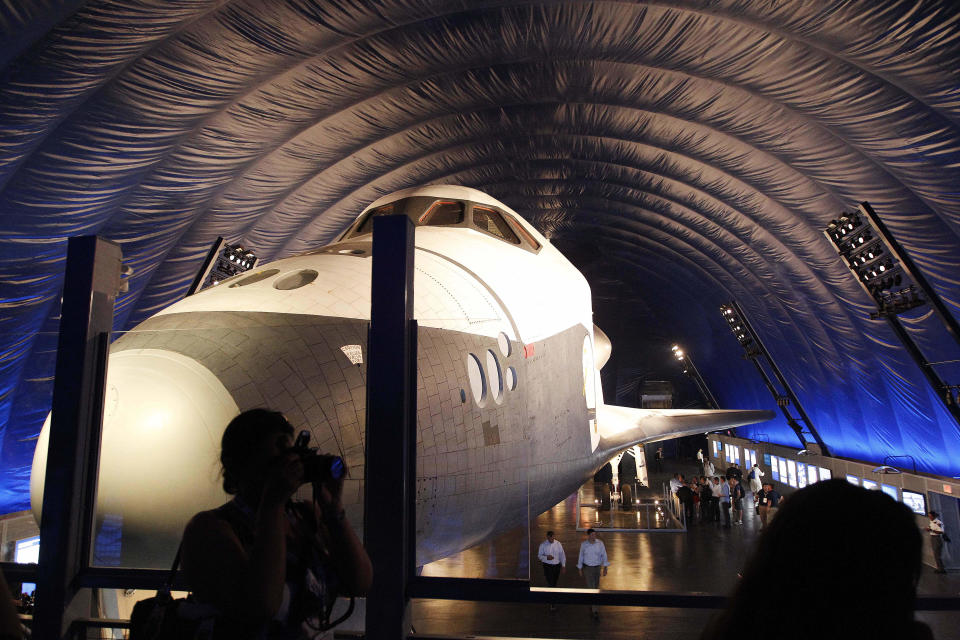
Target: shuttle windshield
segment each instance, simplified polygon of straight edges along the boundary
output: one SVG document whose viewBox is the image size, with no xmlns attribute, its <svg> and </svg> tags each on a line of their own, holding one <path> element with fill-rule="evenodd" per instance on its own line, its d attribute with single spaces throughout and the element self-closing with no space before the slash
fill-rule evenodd
<svg viewBox="0 0 960 640">
<path fill-rule="evenodd" d="M 539 251 L 541 245 L 520 223 L 507 213 L 492 207 L 453 199 L 448 199 L 425 196 L 414 196 L 397 200 L 370 210 L 363 215 L 346 237 L 354 238 L 372 233 L 374 217 L 389 215 L 407 215 L 416 226 L 470 227 L 508 243 L 535 252 Z"/>
<path fill-rule="evenodd" d="M 464 220 L 465 205 L 462 201 L 439 199 L 428 197 L 411 197 L 398 200 L 376 208 L 367 213 L 351 235 L 353 237 L 373 233 L 373 219 L 378 216 L 400 214 L 406 214 L 416 226 L 447 226 L 461 224 Z"/>
</svg>

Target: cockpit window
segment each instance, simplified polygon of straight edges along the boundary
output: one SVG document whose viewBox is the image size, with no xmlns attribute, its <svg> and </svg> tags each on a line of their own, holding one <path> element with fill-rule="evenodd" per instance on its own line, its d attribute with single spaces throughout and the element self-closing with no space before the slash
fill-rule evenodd
<svg viewBox="0 0 960 640">
<path fill-rule="evenodd" d="M 510 243 L 520 245 L 521 241 L 504 218 L 501 213 L 490 208 L 479 206 L 473 206 L 473 221 L 475 226 L 480 230 Z"/>
<path fill-rule="evenodd" d="M 421 215 L 417 222 L 418 225 L 440 226 L 460 224 L 464 219 L 464 203 L 457 201 L 438 200 L 432 204 L 426 212 Z"/>
<path fill-rule="evenodd" d="M 368 212 L 349 237 L 353 237 L 373 233 L 373 219 L 378 216 L 400 214 L 406 214 L 416 226 L 443 226 L 454 225 L 464 222 L 464 202 L 449 200 L 438 200 L 434 198 L 418 196 L 398 200 L 376 208 Z"/>
</svg>

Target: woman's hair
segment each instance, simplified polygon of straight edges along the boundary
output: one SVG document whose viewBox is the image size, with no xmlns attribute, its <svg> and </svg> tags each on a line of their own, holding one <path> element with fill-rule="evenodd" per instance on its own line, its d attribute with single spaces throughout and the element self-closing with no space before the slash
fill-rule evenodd
<svg viewBox="0 0 960 640">
<path fill-rule="evenodd" d="M 271 434 L 293 434 L 293 428 L 281 413 L 263 408 L 258 408 L 245 411 L 233 418 L 224 431 L 221 442 L 221 461 L 223 477 L 223 487 L 225 492 L 232 495 L 240 491 L 239 482 L 260 448 L 264 436 Z"/>
<path fill-rule="evenodd" d="M 913 609 L 921 565 L 922 538 L 911 510 L 881 492 L 863 489 L 838 478 L 817 483 L 792 494 L 762 533 L 756 549 L 743 571 L 743 576 L 724 612 L 704 631 L 703 639 L 752 638 L 766 637 L 792 640 L 833 637 L 841 630 L 845 639 L 887 637 L 910 638 L 913 626 Z"/>
</svg>

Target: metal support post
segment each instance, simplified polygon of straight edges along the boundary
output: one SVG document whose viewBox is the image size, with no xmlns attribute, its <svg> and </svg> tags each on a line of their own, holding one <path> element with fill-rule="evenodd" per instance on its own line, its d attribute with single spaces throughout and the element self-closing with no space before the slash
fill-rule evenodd
<svg viewBox="0 0 960 640">
<path fill-rule="evenodd" d="M 926 359 L 919 347 L 896 316 L 887 316 L 886 320 L 922 373 L 931 387 L 936 391 L 943 401 L 943 395 L 947 386 L 934 368 Z M 960 406 L 954 402 L 944 402 L 944 406 L 958 424 L 960 424 Z"/>
<path fill-rule="evenodd" d="M 693 361 L 688 355 L 684 355 L 686 361 L 692 369 L 692 376 L 697 386 L 709 409 L 719 409 L 719 404 L 700 374 Z"/>
<path fill-rule="evenodd" d="M 73 618 L 88 615 L 90 611 L 77 611 L 85 605 L 77 596 L 79 589 L 77 578 L 88 562 L 92 534 L 108 349 L 116 295 L 120 286 L 121 251 L 118 245 L 94 236 L 70 238 L 68 245 L 47 461 L 41 519 L 36 608 L 33 625 L 33 637 L 43 640 L 63 638 Z"/>
<path fill-rule="evenodd" d="M 409 600 L 407 589 L 414 562 L 416 407 L 416 326 L 413 320 L 414 226 L 405 215 L 375 217 L 373 241 L 371 322 L 368 341 L 366 450 L 365 469 L 365 544 L 374 568 L 373 584 L 367 598 L 366 638 L 373 640 L 395 640 L 409 633 Z"/>
<path fill-rule="evenodd" d="M 730 301 L 730 305 L 742 322 L 748 333 L 756 345 L 756 352 L 752 353 L 748 351 L 748 356 L 754 363 L 761 374 L 767 387 L 775 398 L 790 427 L 794 430 L 804 447 L 807 445 L 803 430 L 796 419 L 789 412 L 787 405 L 792 404 L 795 408 L 807 430 L 819 447 L 821 454 L 827 456 L 831 455 L 827 446 L 820 436 L 796 395 L 771 356 L 757 333 L 736 301 Z M 760 356 L 764 358 L 774 375 L 784 393 L 779 394 L 759 361 Z"/>
<path fill-rule="evenodd" d="M 198 292 L 212 269 L 221 250 L 224 244 L 224 237 L 218 237 L 211 247 L 199 270 L 185 296 L 190 296 Z"/>
</svg>

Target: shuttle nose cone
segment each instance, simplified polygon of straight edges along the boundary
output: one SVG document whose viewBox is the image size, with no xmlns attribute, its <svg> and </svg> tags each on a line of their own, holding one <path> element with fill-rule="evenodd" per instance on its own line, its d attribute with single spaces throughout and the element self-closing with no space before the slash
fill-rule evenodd
<svg viewBox="0 0 960 640">
<path fill-rule="evenodd" d="M 181 354 L 157 349 L 135 349 L 110 355 L 106 387 L 102 441 L 97 496 L 97 527 L 120 528 L 120 555 L 113 558 L 125 566 L 146 567 L 168 565 L 186 523 L 194 513 L 222 504 L 227 499 L 218 482 L 220 440 L 225 426 L 239 411 L 236 403 L 218 379 L 202 364 Z M 49 415 L 38 440 L 31 479 L 32 509 L 38 517 L 41 510 L 50 421 Z"/>
</svg>

